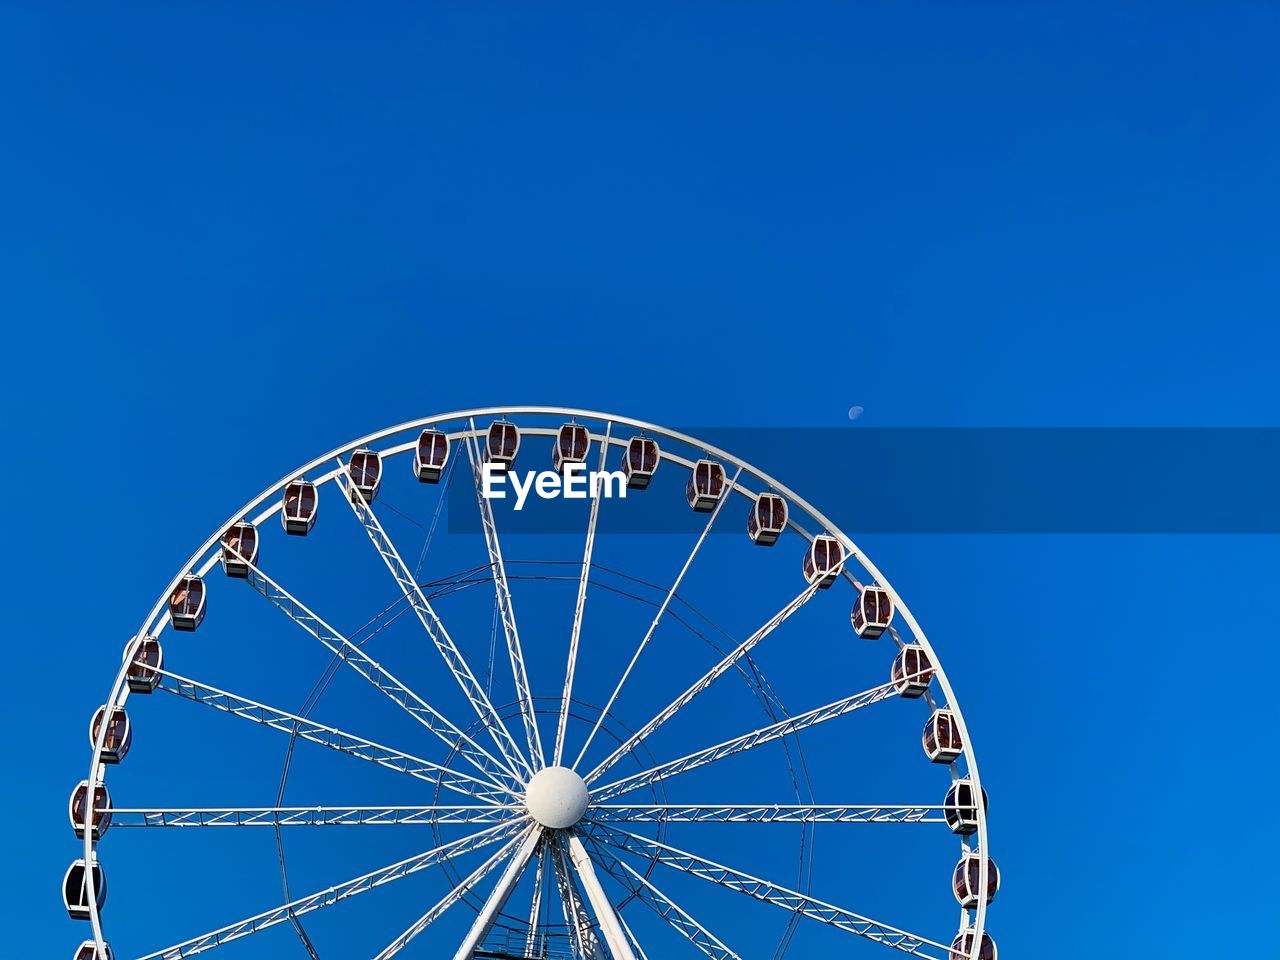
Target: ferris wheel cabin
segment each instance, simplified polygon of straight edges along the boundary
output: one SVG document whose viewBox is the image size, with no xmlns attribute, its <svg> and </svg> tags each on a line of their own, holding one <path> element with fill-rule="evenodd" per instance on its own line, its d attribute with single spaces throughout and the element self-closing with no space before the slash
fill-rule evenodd
<svg viewBox="0 0 1280 960">
<path fill-rule="evenodd" d="M 100 951 L 94 941 L 88 940 L 81 944 L 73 956 L 73 960 L 115 960 L 109 944 L 104 944 L 105 949 Z"/>
<path fill-rule="evenodd" d="M 566 465 L 572 463 L 584 463 L 590 447 L 590 437 L 586 427 L 575 422 L 563 424 L 559 429 L 553 451 L 553 468 L 558 472 L 563 472 Z"/>
<path fill-rule="evenodd" d="M 94 841 L 98 840 L 107 831 L 111 821 L 111 800 L 105 784 L 99 781 L 93 792 L 93 811 L 88 826 Z M 82 780 L 72 792 L 69 803 L 69 818 L 76 836 L 83 840 L 86 830 L 86 804 L 89 794 L 88 780 Z"/>
<path fill-rule="evenodd" d="M 950 710 L 939 709 L 934 711 L 924 727 L 922 737 L 923 749 L 931 762 L 949 764 L 959 757 L 963 750 L 963 743 L 956 718 Z"/>
<path fill-rule="evenodd" d="M 318 509 L 318 492 L 314 484 L 302 479 L 295 479 L 287 484 L 284 491 L 281 514 L 282 524 L 287 534 L 297 536 L 305 536 L 313 529 Z"/>
<path fill-rule="evenodd" d="M 629 440 L 623 459 L 623 469 L 628 489 L 646 489 L 659 464 L 659 447 L 655 440 L 642 436 L 635 436 Z"/>
<path fill-rule="evenodd" d="M 817 585 L 819 589 L 828 589 L 840 574 L 843 568 L 843 550 L 838 540 L 826 535 L 818 535 L 812 542 L 806 552 L 803 567 L 804 576 L 810 585 Z"/>
<path fill-rule="evenodd" d="M 64 877 L 63 888 L 64 904 L 71 918 L 85 920 L 90 919 L 90 905 L 86 882 L 87 874 L 91 868 L 96 907 L 100 911 L 105 903 L 106 893 L 105 875 L 95 857 L 90 869 L 83 858 L 75 860 L 68 869 Z"/>
<path fill-rule="evenodd" d="M 420 482 L 427 483 L 435 483 L 439 481 L 450 455 L 450 443 L 447 435 L 437 429 L 425 429 L 419 437 L 415 448 L 414 461 L 414 472 Z"/>
<path fill-rule="evenodd" d="M 954 940 L 950 950 L 950 960 L 993 960 L 997 960 L 997 948 L 989 934 L 984 931 L 978 951 L 974 955 L 974 935 L 972 930 L 964 930 Z"/>
<path fill-rule="evenodd" d="M 977 907 L 980 899 L 980 869 L 982 857 L 978 852 L 967 852 L 956 865 L 953 875 L 953 891 L 962 908 L 969 909 Z M 999 888 L 1000 876 L 998 868 L 994 860 L 988 858 L 988 872 L 987 893 L 985 899 L 987 905 L 992 903 Z"/>
<path fill-rule="evenodd" d="M 131 692 L 141 694 L 150 694 L 159 683 L 159 670 L 163 669 L 163 650 L 158 640 L 150 635 L 142 639 L 133 650 L 133 658 L 126 673 L 126 681 Z M 125 657 L 130 656 L 130 647 L 126 646 Z"/>
<path fill-rule="evenodd" d="M 690 507 L 697 512 L 711 512 L 725 491 L 725 474 L 723 466 L 719 463 L 708 459 L 700 459 L 695 465 L 686 486 L 686 495 Z"/>
<path fill-rule="evenodd" d="M 101 758 L 104 763 L 117 764 L 126 756 L 131 745 L 131 724 L 123 707 L 115 706 L 111 710 L 103 743 Z M 107 709 L 104 705 L 94 713 L 90 726 L 90 744 L 95 744 Z"/>
<path fill-rule="evenodd" d="M 517 455 L 521 439 L 517 425 L 506 420 L 499 420 L 492 423 L 488 430 L 486 440 L 485 460 L 504 470 L 509 468 Z"/>
<path fill-rule="evenodd" d="M 904 698 L 914 699 L 922 696 L 928 688 L 933 676 L 933 668 L 927 654 L 921 646 L 913 644 L 902 648 L 895 659 L 891 673 L 891 679 L 898 695 Z"/>
<path fill-rule="evenodd" d="M 856 634 L 863 639 L 878 639 L 888 627 L 893 617 L 893 603 L 889 592 L 880 586 L 870 585 L 863 588 L 857 601 L 851 611 L 850 619 Z"/>
<path fill-rule="evenodd" d="M 256 527 L 251 522 L 241 521 L 228 528 L 221 538 L 221 561 L 225 574 L 230 577 L 244 579 L 248 577 L 249 565 L 257 563 L 259 544 Z"/>
<path fill-rule="evenodd" d="M 382 460 L 379 453 L 370 449 L 361 449 L 353 452 L 348 464 L 348 471 L 350 479 L 349 495 L 354 503 L 359 503 L 361 498 L 367 504 L 373 502 L 379 492 L 382 474 Z"/>
<path fill-rule="evenodd" d="M 977 831 L 978 827 L 979 810 L 975 801 L 974 787 L 971 781 L 967 779 L 954 780 L 948 791 L 944 803 L 944 816 L 952 832 L 959 835 L 971 835 Z M 982 812 L 987 811 L 988 803 L 986 791 L 982 790 Z"/>
<path fill-rule="evenodd" d="M 755 500 L 748 517 L 748 534 L 754 545 L 772 546 L 786 527 L 788 515 L 787 503 L 782 497 L 772 493 L 763 493 Z"/>
<path fill-rule="evenodd" d="M 196 630 L 203 621 L 206 606 L 205 587 L 201 578 L 194 574 L 187 574 L 179 582 L 170 596 L 168 604 L 171 621 L 175 630 L 188 632 Z"/>
</svg>

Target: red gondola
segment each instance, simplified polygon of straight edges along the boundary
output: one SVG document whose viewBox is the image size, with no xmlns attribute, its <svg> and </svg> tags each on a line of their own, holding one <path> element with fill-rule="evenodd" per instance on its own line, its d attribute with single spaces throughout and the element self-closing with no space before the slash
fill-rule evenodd
<svg viewBox="0 0 1280 960">
<path fill-rule="evenodd" d="M 89 870 L 84 859 L 78 859 L 72 863 L 65 874 L 63 886 L 64 905 L 72 919 L 90 919 L 90 905 L 86 881 Z M 106 893 L 105 875 L 95 857 L 91 867 L 94 890 L 94 900 L 100 912 L 105 903 Z"/>
<path fill-rule="evenodd" d="M 221 561 L 226 576 L 243 579 L 248 577 L 249 565 L 257 563 L 259 544 L 256 528 L 251 522 L 242 521 L 234 524 L 225 531 L 221 539 Z"/>
<path fill-rule="evenodd" d="M 878 639 L 888 627 L 893 617 L 893 604 L 891 596 L 884 588 L 874 585 L 870 585 L 863 588 L 858 600 L 851 611 L 850 619 L 856 634 L 862 639 Z"/>
<path fill-rule="evenodd" d="M 313 529 L 318 507 L 318 492 L 314 484 L 302 479 L 295 479 L 287 484 L 284 491 L 281 518 L 286 533 L 297 536 L 305 536 Z"/>
<path fill-rule="evenodd" d="M 117 764 L 126 756 L 131 745 L 131 724 L 124 709 L 119 706 L 112 708 L 103 744 L 101 758 L 104 763 Z M 107 708 L 103 706 L 96 710 L 91 721 L 89 734 L 91 745 L 95 744 Z"/>
<path fill-rule="evenodd" d="M 590 436 L 586 427 L 575 422 L 569 422 L 560 427 L 553 450 L 553 466 L 556 471 L 563 473 L 565 466 L 571 463 L 584 463 L 590 447 Z"/>
<path fill-rule="evenodd" d="M 772 493 L 762 493 L 754 503 L 748 517 L 748 535 L 755 545 L 772 546 L 786 527 L 788 515 L 787 503 L 782 497 Z"/>
<path fill-rule="evenodd" d="M 350 477 L 350 486 L 348 491 L 353 503 L 359 503 L 361 498 L 367 504 L 373 502 L 380 488 L 382 472 L 382 461 L 379 453 L 369 449 L 361 449 L 353 452 L 348 465 L 348 470 Z"/>
<path fill-rule="evenodd" d="M 957 864 L 953 873 L 953 893 L 963 909 L 977 908 L 979 902 L 981 854 L 976 852 L 966 852 Z M 985 900 L 986 904 L 991 904 L 999 888 L 1000 878 L 998 867 L 993 859 L 988 858 L 987 894 Z"/>
<path fill-rule="evenodd" d="M 972 782 L 967 779 L 960 779 L 953 782 L 946 795 L 944 802 L 944 816 L 952 832 L 961 835 L 971 835 L 977 831 L 979 811 L 977 806 Z M 981 800 L 983 813 L 988 809 L 988 798 L 984 789 Z"/>
<path fill-rule="evenodd" d="M 641 435 L 630 438 L 623 461 L 623 471 L 626 477 L 628 489 L 646 489 L 659 464 L 660 454 L 657 441 Z"/>
<path fill-rule="evenodd" d="M 107 831 L 111 821 L 111 800 L 105 784 L 99 782 L 93 792 L 93 808 L 90 826 L 93 840 L 98 840 Z M 71 795 L 69 805 L 69 816 L 75 835 L 83 840 L 86 827 L 86 803 L 89 793 L 88 781 L 81 781 Z"/>
<path fill-rule="evenodd" d="M 972 930 L 964 930 L 954 940 L 950 950 L 950 960 L 997 960 L 997 948 L 989 934 L 984 931 L 978 951 L 974 955 L 974 935 Z"/>
<path fill-rule="evenodd" d="M 927 654 L 921 646 L 912 644 L 902 648 L 895 659 L 892 669 L 891 678 L 897 692 L 901 697 L 914 699 L 921 697 L 929 687 L 934 671 Z"/>
<path fill-rule="evenodd" d="M 447 435 L 437 429 L 426 429 L 421 434 L 416 445 L 414 459 L 414 472 L 420 482 L 429 483 L 437 483 L 441 477 L 450 455 L 450 443 Z"/>
<path fill-rule="evenodd" d="M 819 534 L 812 542 L 806 552 L 803 567 L 804 576 L 811 585 L 815 584 L 821 589 L 827 589 L 840 574 L 843 568 L 843 550 L 839 541 L 832 537 Z"/>
<path fill-rule="evenodd" d="M 201 578 L 194 574 L 187 574 L 179 582 L 170 596 L 168 605 L 172 624 L 175 630 L 188 632 L 196 630 L 203 621 L 206 605 L 205 588 Z"/>
<path fill-rule="evenodd" d="M 934 711 L 924 728 L 922 736 L 922 744 L 925 752 L 932 763 L 952 763 L 963 751 L 963 742 L 955 715 L 949 710 L 939 709 Z"/>
<path fill-rule="evenodd" d="M 686 486 L 686 496 L 690 507 L 697 512 L 712 512 L 725 490 L 725 471 L 720 463 L 706 459 L 700 459 L 695 465 Z"/>
<path fill-rule="evenodd" d="M 140 694 L 150 694 L 160 681 L 158 670 L 163 669 L 163 650 L 157 638 L 148 636 L 143 638 L 133 651 L 133 658 L 126 673 L 127 684 L 132 692 Z M 126 647 L 125 656 L 129 656 L 129 647 Z"/>
<path fill-rule="evenodd" d="M 104 950 L 99 951 L 94 940 L 88 940 L 81 944 L 73 956 L 73 960 L 114 960 L 112 951 L 109 944 L 104 944 Z"/>
<path fill-rule="evenodd" d="M 519 431 L 515 424 L 505 420 L 492 422 L 487 433 L 485 459 L 501 469 L 509 468 L 517 455 L 521 439 Z"/>
</svg>

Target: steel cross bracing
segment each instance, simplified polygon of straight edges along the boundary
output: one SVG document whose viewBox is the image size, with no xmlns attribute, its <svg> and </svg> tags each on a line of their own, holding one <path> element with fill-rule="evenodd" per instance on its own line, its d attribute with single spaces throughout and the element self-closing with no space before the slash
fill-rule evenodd
<svg viewBox="0 0 1280 960">
<path fill-rule="evenodd" d="M 887 683 L 765 727 L 722 743 L 627 777 L 592 791 L 593 800 L 600 802 L 703 765 L 809 728 L 897 695 L 894 683 Z"/>
<path fill-rule="evenodd" d="M 388 960 L 401 950 L 494 869 L 504 859 L 509 856 L 519 841 L 519 837 L 510 841 L 468 876 L 455 885 L 448 893 L 386 947 L 376 955 L 375 960 Z"/>
<path fill-rule="evenodd" d="M 685 576 L 716 521 L 724 504 L 728 499 L 728 492 L 733 489 L 742 470 L 740 466 L 717 502 L 701 532 L 653 618 L 648 628 L 623 672 L 579 752 L 573 764 L 573 769 L 577 769 L 604 720 L 609 714 L 626 681 L 657 628 Z"/>
<path fill-rule="evenodd" d="M 339 460 L 341 471 L 339 485 L 348 503 L 420 621 L 503 756 L 511 776 L 518 770 L 531 775 L 532 770 L 522 756 L 511 735 L 442 622 L 425 596 L 360 490 L 351 483 L 346 464 Z"/>
<path fill-rule="evenodd" d="M 483 531 L 492 568 L 497 606 L 505 635 L 517 698 L 519 702 L 530 757 L 540 770 L 546 764 L 526 670 L 503 557 L 491 503 L 484 497 L 480 463 L 474 438 L 468 438 L 466 445 L 471 465 Z"/>
<path fill-rule="evenodd" d="M 780 805 L 775 804 L 739 805 L 686 804 L 682 805 L 634 805 L 592 805 L 589 815 L 591 823 L 607 824 L 620 823 L 698 822 L 810 823 L 946 823 L 942 805 L 910 806 Z"/>
<path fill-rule="evenodd" d="M 600 504 L 603 498 L 595 494 L 591 499 L 591 506 L 571 632 L 566 672 L 557 726 L 553 763 L 557 766 L 561 764 L 575 675 L 580 636 L 592 559 Z M 598 472 L 603 473 L 609 447 L 612 423 L 607 423 L 600 451 Z"/>
<path fill-rule="evenodd" d="M 284 588 L 247 559 L 240 557 L 247 569 L 246 583 L 324 645 L 329 650 L 407 712 L 482 773 L 515 789 L 520 789 L 520 780 L 513 769 L 501 763 L 418 695 Z"/>
<path fill-rule="evenodd" d="M 497 806 L 475 805 L 333 807 L 329 806 L 291 807 L 178 809 L 162 808 L 111 808 L 112 828 L 159 827 L 283 826 L 483 824 L 504 823 L 523 812 L 519 805 Z"/>
<path fill-rule="evenodd" d="M 393 749 L 340 730 L 180 676 L 160 669 L 161 681 L 157 689 L 290 734 L 295 734 L 300 738 L 406 774 L 475 799 L 497 805 L 509 803 L 519 795 L 507 788 Z"/>
<path fill-rule="evenodd" d="M 711 686 L 717 678 L 733 667 L 757 645 L 806 603 L 820 589 L 816 583 L 810 585 L 777 612 L 754 633 L 740 644 L 684 692 L 620 745 L 584 779 L 591 783 L 630 752 L 699 694 Z"/>
<path fill-rule="evenodd" d="M 560 897 L 565 921 L 570 930 L 572 943 L 577 956 L 583 960 L 609 960 L 596 936 L 589 916 L 582 902 L 565 852 L 558 836 L 553 836 L 549 843 L 550 858 Z"/>
<path fill-rule="evenodd" d="M 942 960 L 950 955 L 950 947 L 865 917 L 853 912 L 662 843 L 624 831 L 602 826 L 592 830 L 595 839 L 617 849 L 654 859 L 670 867 L 801 915 L 928 960 Z M 941 955 L 923 952 L 925 946 L 943 951 Z"/>
<path fill-rule="evenodd" d="M 511 823 L 489 828 L 476 834 L 439 846 L 423 853 L 237 922 L 145 956 L 139 960 L 179 960 L 255 933 L 290 919 L 333 904 L 435 865 L 443 859 L 481 848 L 505 839 L 522 825 L 519 820 Z"/>
<path fill-rule="evenodd" d="M 605 871 L 704 954 L 713 960 L 742 960 L 737 954 L 674 902 L 648 879 L 624 862 L 612 856 L 599 844 L 588 838 L 598 861 Z"/>
</svg>

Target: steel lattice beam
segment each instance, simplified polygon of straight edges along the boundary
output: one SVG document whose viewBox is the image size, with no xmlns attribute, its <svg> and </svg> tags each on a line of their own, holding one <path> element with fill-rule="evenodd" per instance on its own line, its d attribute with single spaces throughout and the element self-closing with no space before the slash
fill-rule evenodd
<svg viewBox="0 0 1280 960">
<path fill-rule="evenodd" d="M 531 760 L 535 762 L 538 769 L 546 764 L 528 679 L 506 571 L 491 503 L 483 494 L 480 464 L 475 449 L 475 438 L 468 438 L 466 445 L 472 468 L 479 510 L 488 553 L 494 576 L 495 597 L 504 632 L 513 678 Z"/>
<path fill-rule="evenodd" d="M 520 815 L 523 810 L 516 806 L 479 805 L 475 806 L 420 806 L 398 807 L 389 806 L 345 807 L 320 806 L 306 807 L 178 809 L 166 808 L 112 808 L 110 812 L 112 828 L 160 827 L 175 828 L 237 826 L 319 826 L 374 825 L 481 824 L 503 823 Z"/>
<path fill-rule="evenodd" d="M 342 472 L 338 482 L 348 503 L 420 621 L 465 695 L 502 754 L 511 776 L 517 771 L 531 772 L 509 732 L 450 635 L 398 552 L 362 493 L 351 483 L 346 464 L 339 461 Z"/>
<path fill-rule="evenodd" d="M 591 822 L 605 824 L 622 823 L 694 822 L 817 823 L 944 823 L 943 806 L 856 806 L 834 805 L 715 805 L 707 804 L 669 805 L 593 805 L 589 814 Z"/>
<path fill-rule="evenodd" d="M 515 793 L 494 783 L 476 778 L 325 725 L 159 669 L 162 679 L 157 689 L 281 731 L 320 745 L 395 770 L 475 799 L 498 805 L 510 802 Z"/>
<path fill-rule="evenodd" d="M 484 774 L 503 781 L 514 788 L 519 787 L 519 780 L 514 771 L 498 761 L 434 708 L 279 584 L 246 559 L 242 558 L 247 570 L 246 583 L 353 669 Z"/>
<path fill-rule="evenodd" d="M 950 954 L 949 946 L 915 935 L 762 879 L 653 840 L 623 831 L 601 826 L 592 835 L 598 840 L 615 848 L 653 859 L 675 869 L 701 878 L 724 888 L 733 890 L 834 927 L 928 960 L 938 960 Z M 924 946 L 943 951 L 940 955 L 923 952 Z"/>
<path fill-rule="evenodd" d="M 510 824 L 493 827 L 471 836 L 435 848 L 426 852 L 264 912 L 145 956 L 140 960 L 179 960 L 258 932 L 293 918 L 331 905 L 432 866 L 444 859 L 487 846 L 506 838 L 522 824 L 517 821 Z"/>
<path fill-rule="evenodd" d="M 624 757 L 698 695 L 711 686 L 718 677 L 733 667 L 757 645 L 806 603 L 819 589 L 816 583 L 810 585 L 776 613 L 753 634 L 740 644 L 639 730 L 621 744 L 584 779 L 590 783 Z"/>
<path fill-rule="evenodd" d="M 593 791 L 593 799 L 603 801 L 731 755 L 743 752 L 895 696 L 897 691 L 892 683 L 887 683 L 779 722 L 730 740 L 622 779 Z"/>
<path fill-rule="evenodd" d="M 591 844 L 596 856 L 604 870 L 626 889 L 647 906 L 711 960 L 742 960 L 736 953 L 674 902 L 648 879 L 636 871 L 628 864 L 612 856 L 599 844 L 592 840 Z"/>
</svg>

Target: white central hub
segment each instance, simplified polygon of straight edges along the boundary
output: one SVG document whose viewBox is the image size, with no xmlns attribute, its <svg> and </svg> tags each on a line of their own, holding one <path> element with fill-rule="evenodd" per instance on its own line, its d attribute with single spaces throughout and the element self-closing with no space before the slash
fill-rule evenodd
<svg viewBox="0 0 1280 960">
<path fill-rule="evenodd" d="M 525 802 L 529 813 L 539 824 L 552 829 L 564 829 L 574 826 L 585 814 L 589 801 L 589 791 L 583 779 L 575 771 L 559 766 L 553 766 L 542 769 L 527 784 Z"/>
</svg>

